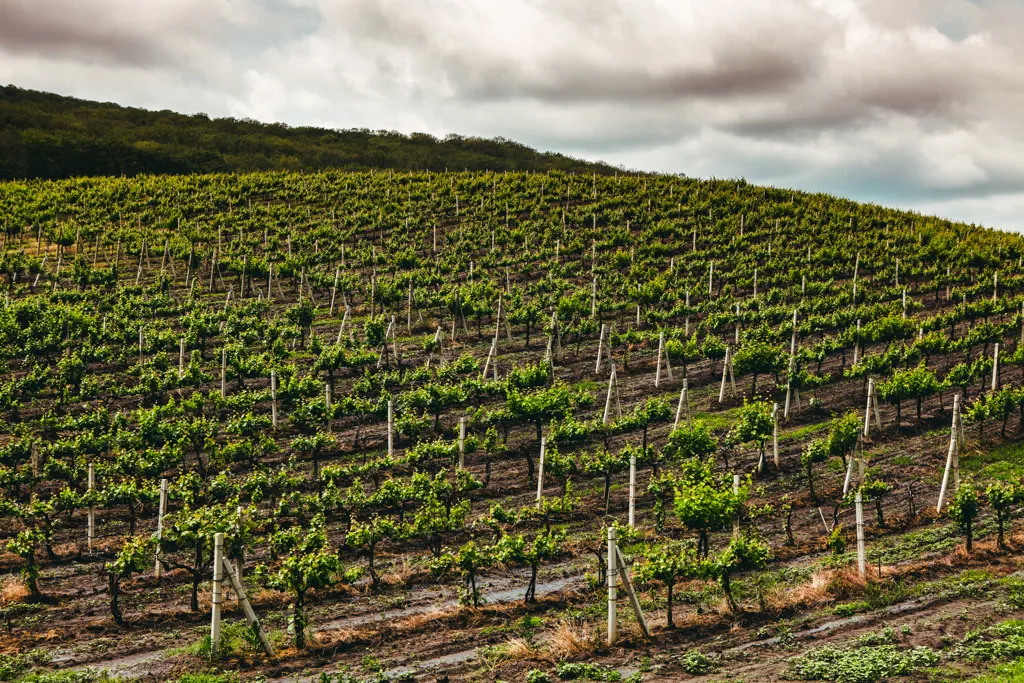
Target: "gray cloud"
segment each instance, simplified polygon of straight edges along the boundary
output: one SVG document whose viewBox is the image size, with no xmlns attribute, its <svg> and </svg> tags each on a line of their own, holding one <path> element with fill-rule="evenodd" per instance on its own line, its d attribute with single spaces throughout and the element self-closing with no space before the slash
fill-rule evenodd
<svg viewBox="0 0 1024 683">
<path fill-rule="evenodd" d="M 82 3 L 50 4 L 36 0 L 5 0 L 0 6 L 0 50 L 8 52 L 25 52 L 140 66 L 164 65 L 173 62 L 173 58 L 157 44 L 106 18 L 96 22 L 92 13 Z"/>
</svg>

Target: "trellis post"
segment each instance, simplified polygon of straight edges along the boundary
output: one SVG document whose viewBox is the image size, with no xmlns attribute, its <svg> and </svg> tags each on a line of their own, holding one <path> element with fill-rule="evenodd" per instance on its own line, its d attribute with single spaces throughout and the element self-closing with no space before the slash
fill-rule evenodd
<svg viewBox="0 0 1024 683">
<path fill-rule="evenodd" d="M 278 416 L 276 392 L 277 388 L 276 370 L 272 369 L 270 376 L 271 405 L 272 421 L 272 426 L 275 430 L 278 425 Z"/>
<path fill-rule="evenodd" d="M 723 364 L 722 378 L 721 382 L 718 403 L 724 402 L 726 386 L 728 381 L 731 387 L 732 394 L 734 398 L 737 396 L 732 358 L 731 347 L 727 346 Z"/>
<path fill-rule="evenodd" d="M 673 426 L 673 430 L 678 428 L 681 416 L 685 413 L 687 427 L 692 427 L 691 418 L 688 400 L 688 379 L 684 378 L 682 389 L 681 389 Z"/>
<path fill-rule="evenodd" d="M 92 503 L 92 499 L 90 495 L 90 503 L 88 507 L 87 545 L 88 550 L 91 552 L 93 549 L 95 534 L 95 509 Z M 95 487 L 95 471 L 94 464 L 89 463 L 88 467 L 87 482 L 88 491 L 91 493 Z"/>
<path fill-rule="evenodd" d="M 215 535 L 214 548 L 213 571 L 211 606 L 211 651 L 213 658 L 219 654 L 221 635 L 221 613 L 222 595 L 224 534 L 218 531 Z"/>
<path fill-rule="evenodd" d="M 867 397 L 863 435 L 865 437 L 870 437 L 870 426 L 872 414 L 873 414 L 877 428 L 881 430 L 882 426 L 880 418 L 880 413 L 878 405 L 878 400 L 873 378 L 868 379 Z"/>
<path fill-rule="evenodd" d="M 959 485 L 959 467 L 958 458 L 962 435 L 960 431 L 960 394 L 954 395 L 953 410 L 950 433 L 950 439 L 945 466 L 940 488 L 936 511 L 940 513 L 945 502 L 951 472 L 954 472 L 954 491 Z"/>
<path fill-rule="evenodd" d="M 271 657 L 275 657 L 275 652 L 252 607 L 240 578 L 236 573 L 235 569 L 226 558 L 222 558 L 221 565 L 224 574 L 229 580 L 236 593 L 236 597 L 241 605 L 246 618 L 255 631 L 266 654 Z"/>
<path fill-rule="evenodd" d="M 733 520 L 733 538 L 737 538 L 740 534 L 740 519 L 738 511 Z M 733 493 L 738 498 L 740 489 L 740 474 L 733 474 Z"/>
<path fill-rule="evenodd" d="M 607 530 L 607 588 L 608 592 L 607 601 L 607 642 L 608 646 L 614 645 L 618 638 L 617 599 L 617 563 L 616 530 L 614 526 L 609 526 Z"/>
<path fill-rule="evenodd" d="M 866 572 L 866 557 L 864 527 L 863 512 L 863 499 L 862 492 L 858 490 L 855 496 L 856 530 L 857 551 L 858 563 L 858 572 L 861 577 L 865 576 Z"/>
<path fill-rule="evenodd" d="M 631 453 L 629 467 L 629 494 L 628 517 L 628 524 L 630 528 L 635 527 L 635 501 L 636 479 L 636 455 Z"/>
<path fill-rule="evenodd" d="M 999 342 L 994 343 L 993 362 L 991 380 L 991 391 L 993 392 L 997 391 L 999 384 L 999 358 L 1000 346 Z"/>
<path fill-rule="evenodd" d="M 615 401 L 617 416 L 621 418 L 622 414 L 617 385 L 617 375 L 615 365 L 612 363 L 605 406 L 603 417 L 603 423 L 608 424 L 610 418 L 613 397 Z"/>
<path fill-rule="evenodd" d="M 394 423 L 394 418 L 393 401 L 388 399 L 387 406 L 387 453 L 389 457 L 394 455 L 394 441 L 393 437 Z"/>
<path fill-rule="evenodd" d="M 772 410 L 773 430 L 772 442 L 773 444 L 773 459 L 776 469 L 780 469 L 780 459 L 778 443 L 778 420 L 779 406 L 777 402 L 774 402 Z"/>
<path fill-rule="evenodd" d="M 160 580 L 162 576 L 162 565 L 160 559 L 162 535 L 163 531 L 163 519 L 166 513 L 168 494 L 168 480 L 161 477 L 160 484 L 159 503 L 157 524 L 154 575 L 155 580 Z"/>
<path fill-rule="evenodd" d="M 465 418 L 461 417 L 459 421 L 459 435 L 458 444 L 459 454 L 458 467 L 460 470 L 465 468 L 465 450 L 466 428 Z"/>
<path fill-rule="evenodd" d="M 538 508 L 541 506 L 543 491 L 544 470 L 546 451 L 546 438 L 541 436 L 540 445 L 540 451 L 536 497 L 536 503 Z"/>
</svg>

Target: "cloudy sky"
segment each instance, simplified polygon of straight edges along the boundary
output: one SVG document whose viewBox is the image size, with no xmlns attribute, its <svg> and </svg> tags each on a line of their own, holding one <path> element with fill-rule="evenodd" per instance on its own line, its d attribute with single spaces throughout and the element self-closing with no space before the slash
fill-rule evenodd
<svg viewBox="0 0 1024 683">
<path fill-rule="evenodd" d="M 1024 4 L 1018 0 L 131 0 L 0 0 L 0 82 L 134 106 L 341 128 L 353 127 L 508 137 L 536 147 L 638 168 L 706 177 L 745 177 L 752 182 L 823 191 L 1009 229 L 1024 230 Z"/>
</svg>

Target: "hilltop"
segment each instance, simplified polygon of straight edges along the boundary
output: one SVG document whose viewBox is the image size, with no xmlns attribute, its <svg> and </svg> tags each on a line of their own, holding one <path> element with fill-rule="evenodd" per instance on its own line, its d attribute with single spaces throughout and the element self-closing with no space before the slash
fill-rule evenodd
<svg viewBox="0 0 1024 683">
<path fill-rule="evenodd" d="M 202 113 L 187 115 L 166 110 L 153 111 L 23 89 L 11 85 L 0 88 L 0 180 L 37 178 L 56 179 L 84 176 L 105 176 L 282 170 L 303 171 L 332 169 L 363 170 L 382 168 L 401 170 L 473 170 L 566 171 L 611 174 L 616 168 L 555 153 L 541 152 L 505 138 L 488 139 L 450 135 L 442 139 L 423 133 L 406 134 L 382 130 L 293 127 L 283 123 L 264 123 L 249 119 L 212 118 Z"/>
</svg>

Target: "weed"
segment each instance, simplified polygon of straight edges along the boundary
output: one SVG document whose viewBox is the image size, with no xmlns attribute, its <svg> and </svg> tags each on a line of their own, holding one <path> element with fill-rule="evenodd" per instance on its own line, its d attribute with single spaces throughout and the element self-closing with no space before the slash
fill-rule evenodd
<svg viewBox="0 0 1024 683">
<path fill-rule="evenodd" d="M 909 649 L 894 645 L 884 645 L 843 648 L 827 645 L 813 649 L 802 655 L 790 659 L 789 675 L 800 680 L 819 680 L 837 683 L 874 683 L 893 676 L 909 675 L 922 668 L 938 663 L 939 655 L 929 648 L 919 647 Z"/>
<path fill-rule="evenodd" d="M 1012 609 L 1024 609 L 1024 576 L 1017 574 L 1005 577 L 999 583 L 1007 589 L 1007 595 L 1006 602 Z"/>
<path fill-rule="evenodd" d="M 983 631 L 973 631 L 967 634 L 953 650 L 952 657 L 971 661 L 994 661 L 1019 658 L 1024 657 L 1024 620 L 1014 619 L 1000 623 Z"/>
<path fill-rule="evenodd" d="M 681 664 L 684 670 L 691 675 L 700 675 L 713 672 L 717 667 L 716 662 L 709 656 L 697 650 L 690 650 L 682 657 Z"/>
<path fill-rule="evenodd" d="M 577 662 L 565 662 L 558 665 L 556 669 L 556 673 L 559 678 L 563 680 L 613 681 L 621 681 L 622 677 L 621 673 L 615 669 L 608 667 L 596 664 Z"/>
<path fill-rule="evenodd" d="M 17 680 L 19 676 L 27 671 L 32 667 L 47 662 L 49 658 L 48 654 L 41 650 L 34 650 L 24 654 L 8 655 L 0 655 L 0 681 L 8 681 Z"/>
<path fill-rule="evenodd" d="M 1007 664 L 999 665 L 995 667 L 987 673 L 969 680 L 969 683 L 1024 683 L 1024 658 Z"/>
<path fill-rule="evenodd" d="M 871 605 L 865 601 L 853 601 L 855 602 L 844 603 L 836 605 L 832 610 L 833 614 L 843 617 L 848 617 L 858 613 L 868 611 L 871 609 Z"/>
<path fill-rule="evenodd" d="M 362 659 L 362 667 L 367 671 L 373 673 L 378 673 L 384 670 L 383 665 L 379 659 L 371 655 L 367 654 Z"/>
<path fill-rule="evenodd" d="M 238 676 L 232 672 L 227 672 L 223 673 L 219 672 L 215 673 L 194 673 L 186 674 L 174 680 L 173 683 L 238 683 Z"/>
</svg>

